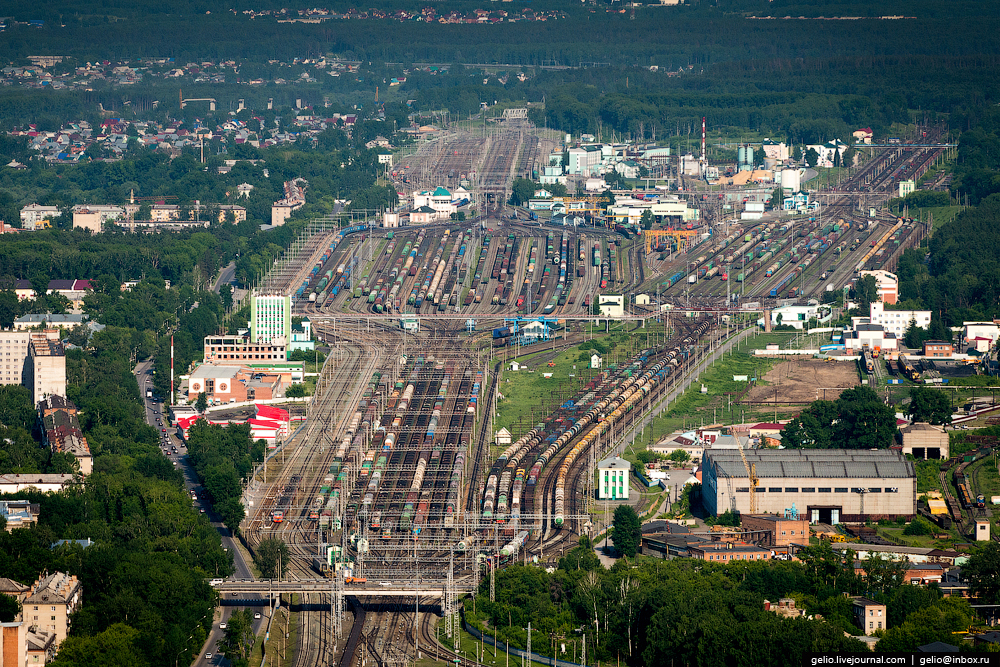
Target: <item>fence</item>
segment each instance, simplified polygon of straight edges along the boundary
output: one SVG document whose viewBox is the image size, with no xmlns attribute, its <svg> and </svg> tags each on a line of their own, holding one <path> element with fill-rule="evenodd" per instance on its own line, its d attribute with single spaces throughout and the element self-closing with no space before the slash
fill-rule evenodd
<svg viewBox="0 0 1000 667">
<path fill-rule="evenodd" d="M 499 642 L 494 638 L 483 633 L 467 622 L 464 615 L 464 609 L 461 613 L 463 626 L 468 633 L 485 644 L 489 644 L 498 650 L 502 650 L 519 658 L 521 658 L 527 655 L 526 651 L 512 647 L 503 642 Z M 559 660 L 554 657 L 546 656 L 531 652 L 529 656 L 529 660 L 542 664 L 552 665 L 554 667 L 586 667 L 574 662 L 563 660 Z"/>
</svg>

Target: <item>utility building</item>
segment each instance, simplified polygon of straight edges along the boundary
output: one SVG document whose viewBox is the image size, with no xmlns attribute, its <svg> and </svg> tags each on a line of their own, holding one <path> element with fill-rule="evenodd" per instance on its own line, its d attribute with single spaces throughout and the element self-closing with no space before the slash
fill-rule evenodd
<svg viewBox="0 0 1000 667">
<path fill-rule="evenodd" d="M 731 508 L 745 515 L 751 512 L 749 466 L 753 469 L 758 480 L 754 493 L 757 513 L 782 515 L 794 505 L 800 514 L 813 523 L 861 522 L 868 520 L 912 518 L 916 511 L 916 477 L 914 464 L 906 460 L 902 452 L 891 450 L 847 450 L 843 449 L 777 450 L 764 449 L 746 451 L 746 464 L 740 451 L 707 449 L 702 457 L 703 503 L 709 512 L 716 516 Z"/>
</svg>

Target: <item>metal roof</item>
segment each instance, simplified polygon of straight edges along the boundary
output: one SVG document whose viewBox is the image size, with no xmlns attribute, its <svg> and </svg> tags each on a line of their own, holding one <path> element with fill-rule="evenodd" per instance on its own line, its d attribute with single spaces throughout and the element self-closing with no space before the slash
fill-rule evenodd
<svg viewBox="0 0 1000 667">
<path fill-rule="evenodd" d="M 747 463 L 754 465 L 759 479 L 778 478 L 911 478 L 915 476 L 913 464 L 907 461 L 902 453 L 892 450 L 849 450 L 841 449 L 819 450 L 779 450 L 763 449 L 745 451 Z M 729 477 L 746 479 L 748 475 L 738 450 L 709 450 L 704 454 L 707 465 L 714 470 L 717 478 Z"/>
</svg>

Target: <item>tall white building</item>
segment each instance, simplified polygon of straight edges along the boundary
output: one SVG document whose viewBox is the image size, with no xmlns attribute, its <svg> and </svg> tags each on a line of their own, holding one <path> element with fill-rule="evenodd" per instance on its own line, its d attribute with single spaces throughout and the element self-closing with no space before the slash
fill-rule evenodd
<svg viewBox="0 0 1000 667">
<path fill-rule="evenodd" d="M 911 322 L 915 321 L 917 326 L 926 329 L 931 325 L 931 311 L 891 310 L 885 310 L 884 304 L 880 301 L 870 303 L 870 316 L 866 318 L 853 317 L 852 321 L 855 329 L 860 324 L 874 324 L 881 325 L 886 333 L 895 333 L 897 338 L 902 338 Z"/>
<path fill-rule="evenodd" d="M 613 457 L 602 461 L 597 464 L 598 472 L 598 499 L 621 500 L 627 500 L 629 496 L 629 476 L 631 469 L 631 463 L 618 457 Z"/>
<path fill-rule="evenodd" d="M 251 342 L 255 344 L 275 344 L 286 345 L 290 339 L 291 329 L 291 297 L 284 295 L 255 295 L 251 303 Z"/>
</svg>

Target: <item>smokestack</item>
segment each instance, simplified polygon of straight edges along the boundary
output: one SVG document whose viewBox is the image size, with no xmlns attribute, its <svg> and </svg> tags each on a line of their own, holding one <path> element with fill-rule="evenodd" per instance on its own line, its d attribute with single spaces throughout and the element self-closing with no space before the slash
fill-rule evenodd
<svg viewBox="0 0 1000 667">
<path fill-rule="evenodd" d="M 702 119 L 701 148 L 701 172 L 703 176 L 707 170 L 706 141 L 706 119 L 704 116 Z"/>
</svg>

